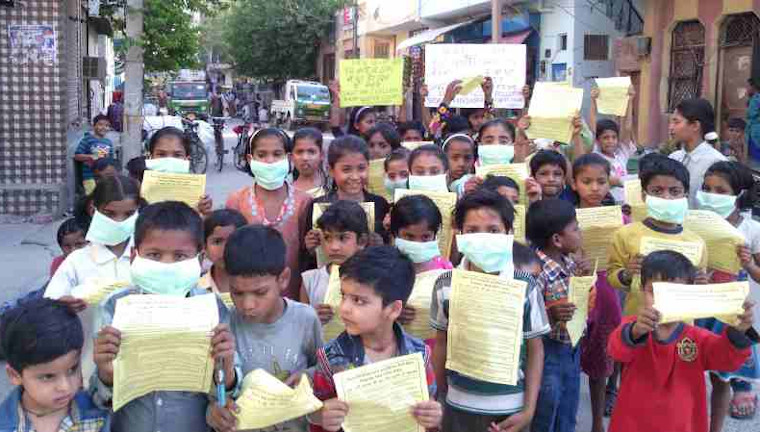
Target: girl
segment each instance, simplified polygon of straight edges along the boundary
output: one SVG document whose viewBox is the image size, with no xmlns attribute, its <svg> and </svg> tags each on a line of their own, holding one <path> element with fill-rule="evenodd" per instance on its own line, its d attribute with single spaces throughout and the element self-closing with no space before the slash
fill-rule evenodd
<svg viewBox="0 0 760 432">
<path fill-rule="evenodd" d="M 389 210 L 389 204 L 383 197 L 367 192 L 365 186 L 368 180 L 369 166 L 369 152 L 366 142 L 362 139 L 353 135 L 347 135 L 332 141 L 328 151 L 328 160 L 329 174 L 334 180 L 333 189 L 325 195 L 316 199 L 307 208 L 304 221 L 307 233 L 304 240 L 305 247 L 302 251 L 303 270 L 316 268 L 316 262 L 314 258 L 314 251 L 321 242 L 321 234 L 319 230 L 313 229 L 312 217 L 314 203 L 333 203 L 339 200 L 348 200 L 358 202 L 372 202 L 374 206 L 374 232 L 370 236 L 370 245 L 383 244 L 386 240 L 387 234 L 383 226 L 383 221 Z"/>
<path fill-rule="evenodd" d="M 746 244 L 738 248 L 737 253 L 744 268 L 737 276 L 717 271 L 713 272 L 713 282 L 728 282 L 734 280 L 750 280 L 756 283 L 760 282 L 760 223 L 741 213 L 753 208 L 757 190 L 752 174 L 746 167 L 735 162 L 717 162 L 707 169 L 702 188 L 696 195 L 699 208 L 712 211 L 722 216 L 742 233 L 746 240 Z M 757 408 L 757 396 L 753 394 L 751 381 L 760 378 L 760 358 L 757 345 L 753 345 L 753 353 L 751 359 L 737 371 L 730 373 L 710 373 L 713 390 L 711 398 L 711 431 L 721 431 L 726 414 L 730 412 L 732 417 L 740 419 L 753 418 Z M 697 325 L 720 333 L 726 325 L 713 318 L 697 321 Z M 731 388 L 734 388 L 734 397 L 730 399 Z"/>
<path fill-rule="evenodd" d="M 221 209 L 211 212 L 204 220 L 204 233 L 205 245 L 204 252 L 205 256 L 212 264 L 208 272 L 201 277 L 198 286 L 211 292 L 221 294 L 230 292 L 229 276 L 226 271 L 224 260 L 224 249 L 228 238 L 235 230 L 247 224 L 245 217 L 237 211 L 228 209 Z M 227 305 L 231 304 L 231 299 L 226 300 L 222 297 Z"/>
<path fill-rule="evenodd" d="M 408 182 L 409 172 L 408 165 L 409 151 L 404 148 L 400 148 L 395 150 L 385 159 L 384 164 L 385 175 L 384 178 L 384 185 L 386 190 L 391 197 L 394 195 L 395 189 L 406 189 Z"/>
<path fill-rule="evenodd" d="M 597 100 L 601 91 L 597 88 L 593 88 L 591 92 L 591 108 L 589 118 L 590 128 L 596 132 L 595 139 L 594 152 L 603 156 L 611 165 L 612 174 L 610 178 L 613 196 L 618 204 L 624 200 L 623 179 L 628 175 L 627 166 L 629 158 L 638 150 L 634 139 L 633 120 L 633 107 L 635 91 L 632 85 L 629 90 L 629 104 L 622 125 L 622 131 L 615 121 L 604 119 L 597 122 Z"/>
<path fill-rule="evenodd" d="M 442 225 L 442 217 L 438 208 L 429 197 L 422 195 L 411 195 L 402 198 L 394 204 L 390 217 L 390 231 L 396 247 L 414 262 L 416 274 L 431 270 L 440 269 L 453 269 L 450 262 L 441 257 L 436 237 Z"/>
<path fill-rule="evenodd" d="M 247 147 L 246 168 L 254 180 L 252 185 L 243 188 L 231 194 L 227 199 L 226 208 L 236 210 L 244 215 L 249 224 L 261 224 L 272 227 L 279 231 L 288 246 L 286 260 L 292 274 L 287 291 L 284 295 L 297 301 L 301 282 L 299 267 L 299 246 L 303 238 L 302 221 L 311 200 L 309 195 L 297 189 L 286 180 L 290 172 L 290 164 L 287 156 L 290 150 L 290 140 L 283 130 L 276 128 L 266 128 L 256 131 L 252 136 Z"/>
<path fill-rule="evenodd" d="M 607 353 L 607 338 L 620 323 L 622 316 L 620 301 L 617 292 L 607 281 L 606 271 L 602 271 L 597 273 L 596 294 L 593 308 L 589 312 L 587 336 L 581 340 L 581 368 L 589 377 L 589 384 L 592 412 L 592 432 L 605 432 L 603 421 L 607 397 L 613 404 L 617 386 L 617 376 L 613 361 Z M 597 154 L 588 154 L 580 157 L 574 162 L 571 186 L 577 197 L 576 208 L 590 208 L 614 204 L 609 194 L 610 186 L 609 180 L 611 168 L 606 159 Z"/>
<path fill-rule="evenodd" d="M 401 138 L 402 142 L 419 142 L 424 140 L 425 128 L 421 121 L 409 121 L 408 122 L 404 122 L 398 125 L 397 131 Z"/>
<path fill-rule="evenodd" d="M 444 192 L 448 192 L 448 173 L 449 169 L 448 160 L 441 149 L 435 145 L 422 145 L 410 153 L 409 161 L 409 189 Z"/>
<path fill-rule="evenodd" d="M 510 177 L 494 175 L 488 175 L 482 183 L 480 187 L 494 191 L 508 199 L 512 205 L 518 204 L 519 198 L 519 185 Z"/>
<path fill-rule="evenodd" d="M 382 123 L 376 125 L 367 132 L 367 138 L 370 155 L 370 159 L 379 159 L 384 158 L 390 154 L 393 150 L 398 149 L 401 145 L 401 138 L 395 130 L 389 125 Z"/>
<path fill-rule="evenodd" d="M 85 239 L 86 233 L 85 229 L 79 224 L 75 218 L 71 218 L 64 221 L 59 227 L 57 234 L 57 242 L 63 253 L 62 255 L 55 257 L 50 267 L 50 277 L 52 278 L 58 268 L 68 256 L 74 251 L 87 246 L 87 243 Z"/>
<path fill-rule="evenodd" d="M 293 135 L 293 144 L 292 157 L 294 166 L 293 171 L 294 187 L 298 190 L 306 193 L 310 195 L 314 198 L 321 196 L 326 192 L 327 176 L 323 168 L 323 137 L 321 132 L 314 128 L 309 127 L 300 129 Z"/>
<path fill-rule="evenodd" d="M 515 149 L 514 145 L 515 137 L 515 130 L 514 126 L 502 119 L 494 119 L 483 124 L 479 132 L 479 142 L 477 148 L 478 164 L 483 165 L 506 164 L 512 163 L 515 156 Z"/>
<path fill-rule="evenodd" d="M 331 111 L 331 117 L 330 121 L 332 133 L 335 138 L 341 137 L 347 134 L 363 138 L 367 138 L 367 133 L 375 126 L 376 120 L 376 113 L 373 107 L 368 106 L 356 107 L 351 111 L 349 118 L 347 131 L 345 131 L 339 126 L 341 123 L 339 112 L 340 112 L 339 105 L 340 101 L 339 94 L 339 89 L 333 89 L 333 108 Z"/>
<path fill-rule="evenodd" d="M 164 127 L 156 132 L 151 138 L 149 142 L 149 158 L 145 160 L 145 169 L 168 173 L 180 173 L 185 174 L 190 172 L 190 143 L 185 133 L 180 129 L 173 127 Z M 213 201 L 209 195 L 204 194 L 196 206 L 196 210 L 204 216 L 210 213 L 213 207 Z"/>
<path fill-rule="evenodd" d="M 450 169 L 449 176 L 449 190 L 457 193 L 460 197 L 464 192 L 464 186 L 474 170 L 474 157 L 476 149 L 475 141 L 468 135 L 464 134 L 454 134 L 447 137 L 443 143 L 442 148 L 447 157 Z"/>
</svg>

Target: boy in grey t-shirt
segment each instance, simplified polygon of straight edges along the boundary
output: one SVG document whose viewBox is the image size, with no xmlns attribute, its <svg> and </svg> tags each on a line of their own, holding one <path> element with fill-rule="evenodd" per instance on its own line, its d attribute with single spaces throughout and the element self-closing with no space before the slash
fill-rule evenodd
<svg viewBox="0 0 760 432">
<path fill-rule="evenodd" d="M 225 266 L 230 277 L 230 293 L 235 306 L 231 311 L 230 328 L 236 340 L 236 348 L 242 361 L 242 370 L 244 375 L 260 367 L 289 385 L 296 384 L 305 370 L 316 365 L 316 350 L 322 346 L 321 326 L 315 311 L 309 306 L 282 297 L 282 292 L 286 290 L 291 275 L 285 261 L 286 246 L 279 232 L 271 228 L 262 226 L 249 226 L 238 229 L 230 236 L 225 247 L 224 258 Z M 207 418 L 209 425 L 218 431 L 236 430 L 235 419 L 228 403 L 224 409 L 215 404 L 209 410 Z M 309 429 L 305 418 L 298 418 L 261 430 L 304 432 Z"/>
</svg>

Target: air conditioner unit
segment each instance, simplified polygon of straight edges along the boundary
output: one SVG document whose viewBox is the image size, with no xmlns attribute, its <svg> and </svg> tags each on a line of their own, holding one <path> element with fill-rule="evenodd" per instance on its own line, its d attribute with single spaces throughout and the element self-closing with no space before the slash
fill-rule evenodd
<svg viewBox="0 0 760 432">
<path fill-rule="evenodd" d="M 102 57 L 83 57 L 83 79 L 93 79 L 103 81 L 106 77 L 106 72 L 107 66 L 106 59 Z"/>
</svg>

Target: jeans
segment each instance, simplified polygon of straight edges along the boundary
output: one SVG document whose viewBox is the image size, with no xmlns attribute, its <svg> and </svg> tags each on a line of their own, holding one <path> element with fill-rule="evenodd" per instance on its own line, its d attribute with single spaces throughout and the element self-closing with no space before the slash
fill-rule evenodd
<svg viewBox="0 0 760 432">
<path fill-rule="evenodd" d="M 531 427 L 531 432 L 574 432 L 576 428 L 576 418 L 579 401 L 580 379 L 580 344 L 575 348 L 568 344 L 561 343 L 544 336 L 544 362 L 542 382 L 538 398 L 536 412 Z"/>
</svg>

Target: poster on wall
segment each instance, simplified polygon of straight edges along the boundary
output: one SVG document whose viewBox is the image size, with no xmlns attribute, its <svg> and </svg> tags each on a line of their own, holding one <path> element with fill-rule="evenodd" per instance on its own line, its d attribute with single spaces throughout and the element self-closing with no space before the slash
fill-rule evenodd
<svg viewBox="0 0 760 432">
<path fill-rule="evenodd" d="M 10 50 L 10 59 L 13 64 L 21 65 L 30 64 L 37 64 L 52 65 L 57 62 L 57 42 L 55 30 L 52 25 L 9 25 L 8 27 Z"/>
</svg>

